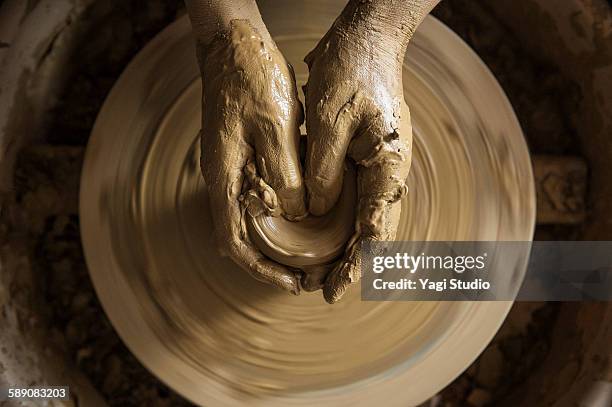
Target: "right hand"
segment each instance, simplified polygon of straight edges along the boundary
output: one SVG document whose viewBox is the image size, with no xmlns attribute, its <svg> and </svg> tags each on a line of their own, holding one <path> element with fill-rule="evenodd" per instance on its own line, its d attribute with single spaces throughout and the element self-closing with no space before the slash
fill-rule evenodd
<svg viewBox="0 0 612 407">
<path fill-rule="evenodd" d="M 278 286 L 295 294 L 299 294 L 298 273 L 266 258 L 252 243 L 245 227 L 247 211 L 255 215 L 262 212 L 294 219 L 305 215 L 304 190 L 299 159 L 299 127 L 303 120 L 303 110 L 298 98 L 293 71 L 267 33 L 260 33 L 246 20 L 231 20 L 230 28 L 224 35 L 216 37 L 205 49 L 201 47 L 198 51 L 203 83 L 201 146 L 201 168 L 208 191 L 215 229 L 222 252 L 257 279 Z"/>
</svg>

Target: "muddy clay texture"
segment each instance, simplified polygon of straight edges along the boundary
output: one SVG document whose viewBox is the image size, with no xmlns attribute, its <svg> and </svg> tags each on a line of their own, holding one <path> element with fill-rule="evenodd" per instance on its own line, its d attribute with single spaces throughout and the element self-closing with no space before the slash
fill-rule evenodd
<svg viewBox="0 0 612 407">
<path fill-rule="evenodd" d="M 88 36 L 82 48 L 80 65 L 57 110 L 55 120 L 48 133 L 46 144 L 27 148 L 20 153 L 15 182 L 17 205 L 13 218 L 16 225 L 28 224 L 24 231 L 37 274 L 46 277 L 41 282 L 48 305 L 47 309 L 53 340 L 62 346 L 112 406 L 171 406 L 189 405 L 150 374 L 130 353 L 113 330 L 96 297 L 85 266 L 80 242 L 77 207 L 78 180 L 83 152 L 98 110 L 113 83 L 132 56 L 152 37 L 176 17 L 178 1 L 145 1 L 115 2 L 104 23 Z M 509 95 L 533 153 L 577 154 L 574 112 L 579 95 L 576 87 L 567 81 L 556 69 L 521 51 L 520 43 L 494 19 L 484 5 L 468 1 L 446 0 L 433 12 L 471 45 L 491 69 Z M 487 405 L 506 396 L 536 368 L 550 348 L 550 327 L 555 318 L 558 306 L 554 304 L 516 303 L 496 338 L 474 365 L 437 396 L 428 405 Z M 576 230 L 572 227 L 546 226 L 537 228 L 536 239 L 571 238 Z"/>
</svg>

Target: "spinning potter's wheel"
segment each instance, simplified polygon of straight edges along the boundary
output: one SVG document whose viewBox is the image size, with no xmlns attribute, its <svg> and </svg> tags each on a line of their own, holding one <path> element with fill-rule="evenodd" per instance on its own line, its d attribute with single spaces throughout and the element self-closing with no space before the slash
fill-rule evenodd
<svg viewBox="0 0 612 407">
<path fill-rule="evenodd" d="M 512 303 L 360 302 L 359 286 L 352 287 L 338 304 L 326 305 L 320 292 L 291 295 L 257 281 L 217 254 L 203 182 L 199 172 L 200 85 L 188 20 L 184 18 L 168 27 L 135 58 L 115 85 L 99 115 L 87 151 L 81 187 L 81 222 L 85 253 L 94 284 L 107 314 L 124 341 L 145 366 L 182 395 L 202 405 L 371 405 L 384 399 L 385 405 L 413 405 L 429 397 L 452 380 L 477 357 L 501 324 Z M 405 97 L 411 109 L 414 133 L 413 166 L 408 180 L 409 194 L 403 201 L 398 240 L 531 240 L 535 214 L 534 193 L 528 152 L 515 116 L 499 86 L 475 55 L 455 35 L 431 17 L 424 22 L 410 46 L 404 71 Z M 283 53 L 295 68 L 299 86 L 307 80 L 307 68 L 301 61 L 337 16 L 343 2 L 329 1 L 287 8 L 273 2 L 260 2 L 263 16 Z"/>
</svg>

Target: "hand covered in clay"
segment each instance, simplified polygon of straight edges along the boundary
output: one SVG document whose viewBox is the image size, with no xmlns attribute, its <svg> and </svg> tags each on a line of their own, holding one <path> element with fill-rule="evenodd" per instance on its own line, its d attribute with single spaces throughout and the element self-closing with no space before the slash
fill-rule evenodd
<svg viewBox="0 0 612 407">
<path fill-rule="evenodd" d="M 298 218 L 305 215 L 304 192 L 298 155 L 299 139 L 299 126 L 303 120 L 303 110 L 298 100 L 293 71 L 267 33 L 262 33 L 246 20 L 231 20 L 229 30 L 221 32 L 208 44 L 199 46 L 198 54 L 204 84 L 202 105 L 201 156 L 201 168 L 209 195 L 217 238 L 223 252 L 254 277 L 297 294 L 300 288 L 295 272 L 264 257 L 250 240 L 245 227 L 246 212 L 256 215 L 264 212 L 271 215 Z"/>
<path fill-rule="evenodd" d="M 394 240 L 401 210 L 400 200 L 407 191 L 405 183 L 410 167 L 412 136 L 409 111 L 404 101 L 402 83 L 402 64 L 407 43 L 417 25 L 430 9 L 428 5 L 420 4 L 422 17 L 413 20 L 410 30 L 402 21 L 396 22 L 389 18 L 395 2 L 374 0 L 370 2 L 351 1 L 329 31 L 305 60 L 309 67 L 309 78 L 305 89 L 308 145 L 305 178 L 309 199 L 309 211 L 315 215 L 322 215 L 333 207 L 341 190 L 346 162 L 356 163 L 358 200 L 354 235 L 347 245 L 343 258 L 327 275 L 323 284 L 324 298 L 331 303 L 336 302 L 351 283 L 360 279 L 360 246 L 364 239 L 383 241 Z M 407 21 L 414 16 L 404 16 Z"/>
</svg>

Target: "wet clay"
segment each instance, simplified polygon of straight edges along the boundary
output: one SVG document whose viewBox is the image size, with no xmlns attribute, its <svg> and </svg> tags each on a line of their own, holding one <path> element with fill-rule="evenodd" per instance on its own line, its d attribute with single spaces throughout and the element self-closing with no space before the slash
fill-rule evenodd
<svg viewBox="0 0 612 407">
<path fill-rule="evenodd" d="M 114 327 L 143 364 L 184 396 L 200 405 L 333 406 L 359 403 L 370 406 L 384 399 L 392 406 L 417 405 L 449 382 L 479 354 L 506 315 L 510 303 L 361 302 L 359 282 L 331 307 L 318 292 L 293 296 L 247 276 L 231 259 L 218 256 L 218 240 L 213 231 L 220 210 L 212 210 L 206 181 L 201 172 L 200 128 L 208 128 L 201 116 L 201 97 L 212 77 L 202 76 L 195 59 L 189 21 L 183 20 L 170 27 L 138 55 L 117 82 L 100 113 L 89 142 L 82 175 L 80 217 L 84 251 L 95 288 Z M 415 36 L 402 69 L 403 95 L 410 104 L 413 133 L 412 165 L 406 183 L 410 192 L 397 203 L 401 208 L 397 239 L 404 240 L 529 240 L 532 234 L 535 210 L 529 155 L 513 112 L 493 78 L 469 49 L 435 20 L 426 21 Z M 267 10 L 278 47 L 294 66 L 298 85 L 306 84 L 308 68 L 301 61 L 332 23 L 319 8 L 309 14 L 271 6 Z M 253 148 L 254 175 L 273 186 L 257 165 L 257 148 Z M 252 190 L 243 167 L 239 196 Z"/>
</svg>

